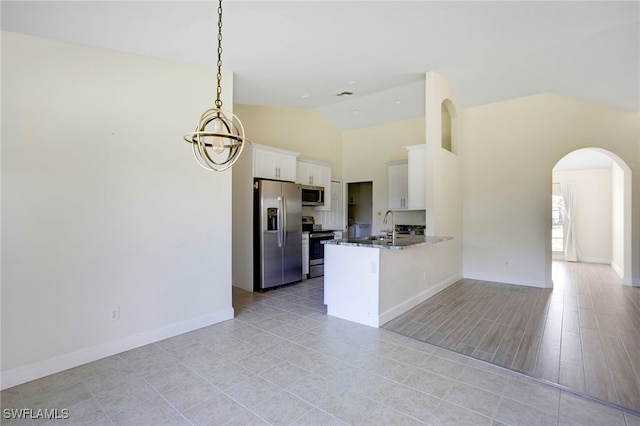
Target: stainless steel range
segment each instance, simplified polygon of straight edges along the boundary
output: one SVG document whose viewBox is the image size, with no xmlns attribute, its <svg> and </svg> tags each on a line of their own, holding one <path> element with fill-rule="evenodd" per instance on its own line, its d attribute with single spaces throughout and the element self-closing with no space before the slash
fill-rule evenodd
<svg viewBox="0 0 640 426">
<path fill-rule="evenodd" d="M 321 241 L 334 239 L 334 233 L 330 230 L 321 230 L 319 225 L 315 225 L 313 217 L 309 216 L 303 216 L 303 232 L 309 232 L 309 278 L 319 277 L 324 275 L 324 246 Z"/>
</svg>

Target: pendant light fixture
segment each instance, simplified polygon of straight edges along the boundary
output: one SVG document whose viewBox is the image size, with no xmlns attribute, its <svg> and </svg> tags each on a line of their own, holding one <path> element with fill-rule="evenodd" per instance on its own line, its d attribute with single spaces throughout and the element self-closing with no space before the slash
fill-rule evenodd
<svg viewBox="0 0 640 426">
<path fill-rule="evenodd" d="M 244 129 L 239 119 L 231 112 L 222 110 L 221 92 L 222 40 L 222 0 L 219 0 L 218 13 L 218 37 L 217 88 L 215 104 L 215 108 L 207 109 L 202 115 L 199 122 L 194 131 L 185 135 L 183 139 L 192 144 L 194 157 L 200 166 L 207 170 L 214 171 L 223 171 L 231 167 L 240 156 L 245 146 L 248 142 L 244 136 Z"/>
</svg>

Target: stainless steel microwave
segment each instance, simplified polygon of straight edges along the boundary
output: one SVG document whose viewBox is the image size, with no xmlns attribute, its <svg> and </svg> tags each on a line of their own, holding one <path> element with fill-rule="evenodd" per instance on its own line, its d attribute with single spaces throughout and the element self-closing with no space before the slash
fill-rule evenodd
<svg viewBox="0 0 640 426">
<path fill-rule="evenodd" d="M 321 186 L 314 186 L 302 185 L 302 206 L 324 206 L 324 195 L 325 189 Z"/>
</svg>

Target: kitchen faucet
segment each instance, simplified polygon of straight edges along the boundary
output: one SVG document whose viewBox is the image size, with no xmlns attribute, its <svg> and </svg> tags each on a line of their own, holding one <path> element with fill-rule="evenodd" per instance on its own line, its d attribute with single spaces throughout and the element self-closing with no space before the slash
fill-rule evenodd
<svg viewBox="0 0 640 426">
<path fill-rule="evenodd" d="M 392 222 L 392 244 L 395 245 L 396 236 L 395 225 L 395 218 L 394 214 L 392 210 L 388 210 L 385 214 L 384 218 L 383 219 L 383 224 L 387 224 L 388 215 L 391 214 Z"/>
</svg>

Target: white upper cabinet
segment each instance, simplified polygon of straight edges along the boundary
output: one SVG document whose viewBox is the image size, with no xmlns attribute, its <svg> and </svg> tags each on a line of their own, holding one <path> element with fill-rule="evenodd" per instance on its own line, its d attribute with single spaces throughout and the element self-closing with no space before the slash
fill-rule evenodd
<svg viewBox="0 0 640 426">
<path fill-rule="evenodd" d="M 407 208 L 411 210 L 426 210 L 426 144 L 421 144 L 405 147 L 408 151 L 408 204 Z"/>
<path fill-rule="evenodd" d="M 388 208 L 391 210 L 424 210 L 426 207 L 426 145 L 423 144 L 404 147 L 408 150 L 408 161 L 387 162 L 388 176 Z"/>
<path fill-rule="evenodd" d="M 253 173 L 254 177 L 296 182 L 297 160 L 298 153 L 293 152 L 256 144 L 252 144 L 253 154 L 254 152 L 253 163 Z"/>
<path fill-rule="evenodd" d="M 393 210 L 408 209 L 408 163 L 403 161 L 404 162 L 399 162 L 387 163 L 388 179 L 388 209 Z"/>
<path fill-rule="evenodd" d="M 297 177 L 296 182 L 305 185 L 319 186 L 324 187 L 324 206 L 315 207 L 314 209 L 324 211 L 330 211 L 332 198 L 331 195 L 332 191 L 331 178 L 331 165 L 326 163 L 317 162 L 312 160 L 304 160 L 298 159 L 297 164 Z"/>
</svg>

